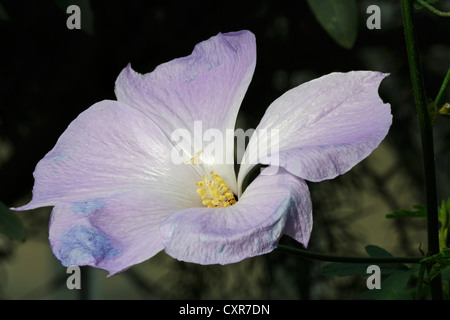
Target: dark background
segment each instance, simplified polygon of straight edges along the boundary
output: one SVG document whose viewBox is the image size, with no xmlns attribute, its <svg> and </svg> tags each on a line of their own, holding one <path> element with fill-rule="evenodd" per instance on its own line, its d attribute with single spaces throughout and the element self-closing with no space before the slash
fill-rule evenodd
<svg viewBox="0 0 450 320">
<path fill-rule="evenodd" d="M 54 145 L 57 139 L 75 117 L 94 103 L 106 99 L 114 99 L 114 82 L 121 70 L 129 63 L 140 73 L 150 72 L 161 63 L 190 54 L 195 44 L 218 33 L 248 29 L 257 36 L 257 63 L 255 73 L 240 112 L 246 126 L 254 129 L 268 105 L 285 91 L 308 80 L 334 71 L 375 70 L 392 74 L 381 84 L 380 96 L 391 104 L 394 120 L 389 134 L 385 141 L 395 165 L 381 175 L 373 166 L 362 164 L 344 178 L 337 178 L 329 188 L 365 188 L 393 210 L 424 203 L 422 165 L 419 130 L 412 96 L 401 21 L 400 1 L 358 1 L 359 28 L 356 42 L 352 49 L 345 49 L 336 44 L 318 23 L 305 1 L 268 1 L 89 1 L 90 9 L 82 11 L 82 30 L 68 30 L 66 23 L 68 16 L 64 9 L 69 1 L 0 1 L 9 18 L 0 20 L 0 140 L 4 150 L 0 159 L 0 200 L 8 206 L 23 204 L 31 197 L 34 166 Z M 315 282 L 325 281 L 318 276 L 313 263 L 276 253 L 263 258 L 269 274 L 265 280 L 257 284 L 264 293 L 256 298 L 323 298 L 323 294 L 314 291 Z M 423 9 L 415 14 L 427 92 L 430 99 L 434 99 L 450 63 L 449 19 L 438 17 Z M 335 205 L 334 192 L 326 193 L 312 185 L 315 208 L 316 230 L 312 246 L 328 252 L 354 252 L 356 236 L 347 227 L 352 216 L 334 217 L 330 208 Z M 177 263 L 176 272 L 184 277 L 188 274 L 195 280 L 178 283 L 179 289 L 161 289 L 155 283 L 143 290 L 158 298 L 208 298 L 206 279 L 201 276 L 204 270 L 220 277 L 222 270 Z M 449 173 L 449 119 L 438 119 L 435 125 L 439 202 L 450 194 Z M 418 226 L 405 222 L 395 222 L 394 227 L 396 246 L 404 254 L 417 253 L 417 243 L 410 243 L 407 230 Z M 47 213 L 34 218 L 27 215 L 22 218 L 28 229 L 28 241 L 46 241 Z M 381 9 L 381 30 L 368 30 L 366 26 L 366 7 L 376 3 Z M 397 176 L 408 177 L 408 188 L 402 190 L 388 187 L 391 177 Z M 284 272 L 286 279 L 293 279 L 294 289 L 288 292 L 272 288 L 283 285 L 278 279 L 277 272 Z M 4 261 L 13 259 L 15 249 L 23 244 L 4 242 Z M 337 297 L 345 298 L 344 290 L 357 291 L 357 280 L 341 288 Z M 217 296 L 226 298 L 245 295 L 236 292 L 248 288 Z M 84 14 L 91 14 L 93 25 L 85 26 Z M 440 8 L 449 10 L 449 1 L 443 0 Z M 416 203 L 401 199 L 406 192 Z M 370 181 L 363 183 L 359 177 L 363 174 Z M 134 282 L 144 283 L 133 274 Z"/>
</svg>

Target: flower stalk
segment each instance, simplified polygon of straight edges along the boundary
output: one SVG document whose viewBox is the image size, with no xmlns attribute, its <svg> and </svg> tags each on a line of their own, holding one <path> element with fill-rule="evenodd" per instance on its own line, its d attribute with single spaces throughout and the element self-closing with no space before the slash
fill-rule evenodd
<svg viewBox="0 0 450 320">
<path fill-rule="evenodd" d="M 348 256 L 340 256 L 321 253 L 311 251 L 292 247 L 284 245 L 278 245 L 276 250 L 279 251 L 284 252 L 295 255 L 299 257 L 312 260 L 316 260 L 329 262 L 352 263 L 368 263 L 372 264 L 383 263 L 421 263 L 422 257 L 370 257 Z"/>
<path fill-rule="evenodd" d="M 443 98 L 445 92 L 450 82 L 450 68 L 449 68 L 439 91 L 434 102 L 437 109 L 441 108 L 442 112 L 439 113 L 445 114 L 446 113 L 442 111 L 447 107 L 445 105 L 441 107 L 444 103 Z"/>
<path fill-rule="evenodd" d="M 422 144 L 422 149 L 424 165 L 425 186 L 427 209 L 428 255 L 433 255 L 439 253 L 439 241 L 438 210 L 436 184 L 436 178 L 434 158 L 434 147 L 432 125 L 427 107 L 425 90 L 421 68 L 420 64 L 414 25 L 413 8 L 413 0 L 402 0 L 402 12 L 407 53 L 413 92 L 420 128 Z M 436 277 L 431 283 L 431 288 L 432 298 L 437 300 L 442 299 L 442 292 L 441 277 Z"/>
<path fill-rule="evenodd" d="M 421 0 L 417 0 L 418 4 L 419 3 L 426 8 L 435 14 L 444 17 L 450 17 L 450 12 L 443 12 L 435 8 L 426 2 L 427 1 Z"/>
</svg>

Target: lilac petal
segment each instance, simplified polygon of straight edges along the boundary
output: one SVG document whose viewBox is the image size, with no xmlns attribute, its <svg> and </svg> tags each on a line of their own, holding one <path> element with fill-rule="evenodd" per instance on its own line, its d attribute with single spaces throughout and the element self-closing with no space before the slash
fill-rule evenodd
<svg viewBox="0 0 450 320">
<path fill-rule="evenodd" d="M 55 146 L 38 164 L 34 173 L 35 182 L 32 201 L 17 210 L 26 210 L 44 206 L 52 206 L 63 203 L 69 203 L 94 198 L 99 198 L 130 190 L 144 190 L 148 193 L 167 195 L 177 208 L 193 207 L 202 203 L 197 198 L 195 182 L 201 178 L 190 165 L 174 165 L 170 159 L 172 147 L 170 141 L 152 121 L 137 110 L 115 101 L 103 101 L 94 105 L 77 117 L 60 137 Z"/>
<path fill-rule="evenodd" d="M 142 75 L 133 71 L 129 65 L 121 73 L 116 82 L 115 92 L 118 100 L 136 108 L 156 121 L 163 131 L 170 136 L 175 129 L 183 128 L 192 130 L 194 121 L 202 121 L 203 131 L 210 128 L 221 130 L 234 129 L 236 119 L 238 111 L 253 74 L 256 62 L 256 43 L 254 35 L 249 30 L 231 33 L 219 34 L 196 45 L 191 55 L 159 65 L 153 72 Z"/>
<path fill-rule="evenodd" d="M 303 179 L 315 182 L 333 178 L 346 172 L 366 157 L 378 146 L 388 133 L 392 120 L 389 104 L 384 104 L 378 94 L 378 89 L 381 82 L 386 75 L 381 73 L 368 71 L 356 71 L 345 73 L 333 73 L 301 85 L 287 92 L 270 105 L 256 130 L 266 129 L 267 131 L 278 130 L 279 145 L 269 145 L 266 149 L 258 152 L 263 155 L 269 155 L 259 157 L 259 162 L 267 164 L 277 164 Z M 254 134 L 247 149 L 245 157 L 252 160 L 251 155 L 255 156 L 255 147 L 258 143 Z M 241 166 L 239 177 L 239 184 L 252 165 L 248 163 Z"/>
<path fill-rule="evenodd" d="M 54 207 L 51 218 L 49 236 L 50 243 L 55 256 L 61 261 L 64 266 L 77 265 L 87 265 L 106 270 L 112 275 L 122 271 L 133 265 L 148 259 L 163 249 L 162 241 L 159 229 L 160 224 L 174 209 L 173 203 L 163 200 L 158 194 L 148 194 L 144 189 L 100 198 L 93 198 L 78 202 L 59 204 Z"/>
<path fill-rule="evenodd" d="M 285 234 L 294 238 L 306 246 L 310 237 L 312 226 L 312 207 L 308 187 L 304 181 L 280 169 L 280 173 L 276 175 L 260 175 L 250 184 L 242 196 L 236 204 L 225 208 L 193 208 L 174 213 L 164 221 L 160 228 L 166 253 L 177 259 L 202 264 L 228 264 L 237 262 L 247 258 L 268 253 L 276 247 L 281 236 Z"/>
<path fill-rule="evenodd" d="M 225 133 L 227 129 L 234 130 L 237 114 L 254 72 L 256 61 L 256 43 L 255 36 L 249 31 L 242 31 L 220 34 L 196 45 L 191 55 L 173 60 L 160 65 L 152 72 L 143 75 L 133 71 L 130 64 L 123 70 L 116 81 L 115 92 L 118 100 L 136 108 L 146 115 L 154 120 L 167 136 L 171 137 L 176 130 L 185 129 L 191 134 L 192 142 L 189 147 L 183 149 L 190 159 L 199 154 L 206 173 L 212 170 L 228 181 L 230 189 L 237 193 L 237 187 L 234 168 L 234 137 L 232 133 L 229 140 L 224 139 L 222 144 L 215 142 L 221 150 L 229 150 L 221 156 L 209 157 L 204 150 L 211 144 L 205 140 L 204 135 L 206 131 L 212 129 L 220 132 L 222 137 L 226 137 Z"/>
</svg>

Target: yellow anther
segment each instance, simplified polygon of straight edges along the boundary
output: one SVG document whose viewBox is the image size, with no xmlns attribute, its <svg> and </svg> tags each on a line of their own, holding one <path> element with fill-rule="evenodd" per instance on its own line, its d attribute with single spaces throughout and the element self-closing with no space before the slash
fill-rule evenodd
<svg viewBox="0 0 450 320">
<path fill-rule="evenodd" d="M 209 207 L 227 207 L 232 205 L 236 203 L 236 200 L 232 191 L 228 187 L 222 177 L 218 175 L 211 171 L 210 173 L 210 177 L 203 176 L 201 181 L 197 182 L 196 185 L 200 187 L 196 192 L 202 197 L 202 204 Z"/>
<path fill-rule="evenodd" d="M 201 151 L 196 152 L 195 156 L 193 157 L 189 160 L 183 163 L 188 164 L 196 165 L 200 163 L 199 159 L 201 154 L 203 151 L 204 150 L 199 150 Z"/>
</svg>

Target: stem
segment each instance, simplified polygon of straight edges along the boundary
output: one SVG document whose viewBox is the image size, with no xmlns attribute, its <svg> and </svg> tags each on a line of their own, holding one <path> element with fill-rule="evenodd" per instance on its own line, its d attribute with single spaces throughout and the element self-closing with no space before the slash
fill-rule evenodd
<svg viewBox="0 0 450 320">
<path fill-rule="evenodd" d="M 434 102 L 437 109 L 439 109 L 443 103 L 443 96 L 450 82 L 450 68 L 449 68 L 443 82 L 436 98 Z"/>
<path fill-rule="evenodd" d="M 99 299 L 100 295 L 98 289 L 97 278 L 95 271 L 92 267 L 86 266 L 81 266 L 81 288 L 79 291 L 79 300 L 95 300 Z"/>
<path fill-rule="evenodd" d="M 426 264 L 421 264 L 419 271 L 417 283 L 417 287 L 416 300 L 418 300 L 421 298 L 422 294 L 422 287 L 424 275 L 426 267 Z"/>
<path fill-rule="evenodd" d="M 90 270 L 88 269 L 91 267 L 84 266 L 80 268 L 81 272 L 81 288 L 79 291 L 79 299 L 82 300 L 91 300 L 90 290 L 91 274 Z"/>
<path fill-rule="evenodd" d="M 424 257 L 364 257 L 342 256 L 337 256 L 314 252 L 307 250 L 302 249 L 294 248 L 284 245 L 278 245 L 276 251 L 280 251 L 288 253 L 293 254 L 302 258 L 314 260 L 326 261 L 330 262 L 353 263 L 368 263 L 372 264 L 381 263 L 419 263 Z"/>
<path fill-rule="evenodd" d="M 420 128 L 422 144 L 422 148 L 424 164 L 425 186 L 427 209 L 428 255 L 433 255 L 439 253 L 438 218 L 438 212 L 435 169 L 434 158 L 434 148 L 432 126 L 427 107 L 426 98 L 420 64 L 413 19 L 413 0 L 402 0 L 402 10 L 406 45 L 413 91 Z M 442 299 L 442 287 L 440 276 L 433 279 L 431 283 L 432 299 Z"/>
<path fill-rule="evenodd" d="M 450 12 L 444 12 L 440 11 L 429 4 L 425 1 L 421 0 L 417 0 L 421 5 L 425 7 L 432 12 L 437 15 L 444 17 L 450 17 Z"/>
</svg>

